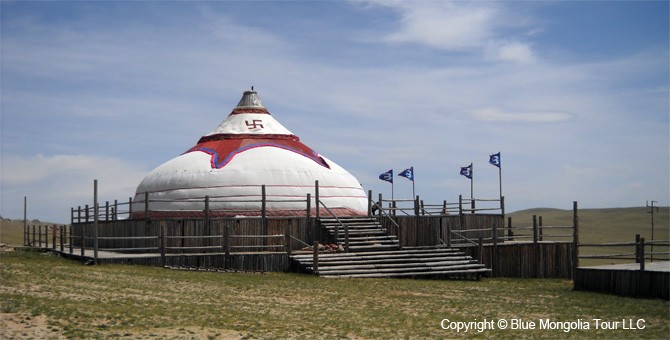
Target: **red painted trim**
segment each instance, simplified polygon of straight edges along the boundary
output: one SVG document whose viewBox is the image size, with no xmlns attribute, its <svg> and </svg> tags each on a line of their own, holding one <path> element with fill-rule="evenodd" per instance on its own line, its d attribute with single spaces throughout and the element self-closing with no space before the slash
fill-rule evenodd
<svg viewBox="0 0 670 340">
<path fill-rule="evenodd" d="M 267 109 L 253 108 L 251 109 L 234 109 L 230 114 L 230 115 L 241 114 L 247 114 L 251 113 L 262 114 L 266 114 L 270 115 L 269 111 Z"/>
<path fill-rule="evenodd" d="M 205 142 L 212 141 L 230 139 L 276 139 L 285 140 L 300 141 L 299 137 L 294 135 L 274 134 L 239 134 L 221 133 L 219 134 L 209 135 L 201 137 L 197 144 Z"/>
<path fill-rule="evenodd" d="M 206 214 L 202 211 L 149 211 L 149 218 L 186 218 L 191 217 L 195 218 L 204 217 Z M 212 210 L 208 213 L 210 217 L 234 217 L 236 216 L 255 217 L 263 215 L 261 211 L 236 211 L 232 210 L 228 211 Z M 279 209 L 275 210 L 271 209 L 266 209 L 266 216 L 270 217 L 293 216 L 299 217 L 306 216 L 306 210 L 304 209 L 289 210 L 285 209 Z M 337 216 L 366 216 L 368 211 L 358 211 L 347 208 L 334 208 L 330 210 Z M 139 212 L 134 212 L 131 218 L 136 219 L 146 218 L 144 211 Z M 328 211 L 322 208 L 319 213 L 324 216 L 329 215 Z M 311 208 L 311 216 L 316 216 L 316 208 Z"/>
</svg>

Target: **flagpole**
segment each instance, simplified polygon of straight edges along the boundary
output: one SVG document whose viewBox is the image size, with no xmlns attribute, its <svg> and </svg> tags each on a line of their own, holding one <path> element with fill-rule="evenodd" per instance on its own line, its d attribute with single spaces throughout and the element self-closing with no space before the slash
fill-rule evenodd
<svg viewBox="0 0 670 340">
<path fill-rule="evenodd" d="M 412 179 L 413 195 L 413 199 L 416 199 L 415 188 L 415 173 L 412 165 L 411 169 L 412 175 Z"/>
<path fill-rule="evenodd" d="M 471 205 L 474 205 L 473 186 L 474 176 L 474 169 L 473 164 L 472 162 L 470 166 L 471 172 L 471 179 L 470 177 L 471 183 Z M 473 207 L 472 207 L 473 209 L 475 208 Z"/>
<path fill-rule="evenodd" d="M 503 196 L 502 193 L 502 176 L 501 167 L 499 167 L 499 186 L 500 194 L 501 200 Z"/>
</svg>

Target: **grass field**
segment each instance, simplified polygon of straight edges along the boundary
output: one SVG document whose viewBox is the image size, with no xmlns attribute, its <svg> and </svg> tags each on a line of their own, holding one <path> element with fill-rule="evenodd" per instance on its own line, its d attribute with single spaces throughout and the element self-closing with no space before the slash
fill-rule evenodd
<svg viewBox="0 0 670 340">
<path fill-rule="evenodd" d="M 481 281 L 374 279 L 331 280 L 299 274 L 272 273 L 264 274 L 245 274 L 175 271 L 149 267 L 113 265 L 91 266 L 32 251 L 18 251 L 1 254 L 2 339 L 258 339 L 304 338 L 309 339 L 352 338 L 359 339 L 522 338 L 618 338 L 667 339 L 670 334 L 670 305 L 667 301 L 636 299 L 573 291 L 570 281 L 556 280 L 485 279 Z M 443 319 L 462 322 L 495 320 L 494 330 L 460 332 L 440 327 Z M 590 328 L 567 331 L 559 329 L 538 329 L 543 319 L 559 322 L 587 322 Z M 536 329 L 499 329 L 497 322 L 502 319 L 511 322 L 515 319 L 536 323 Z M 595 319 L 620 323 L 617 330 L 597 329 Z M 636 328 L 642 318 L 645 329 L 622 329 L 621 320 Z"/>
</svg>

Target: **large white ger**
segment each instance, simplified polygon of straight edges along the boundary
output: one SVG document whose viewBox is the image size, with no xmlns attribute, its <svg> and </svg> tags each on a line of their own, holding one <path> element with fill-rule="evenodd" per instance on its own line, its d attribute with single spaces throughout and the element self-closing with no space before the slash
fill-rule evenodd
<svg viewBox="0 0 670 340">
<path fill-rule="evenodd" d="M 332 161 L 320 155 L 302 143 L 299 138 L 275 120 L 261 102 L 256 91 L 244 91 L 242 99 L 224 121 L 210 133 L 200 138 L 197 144 L 181 155 L 157 167 L 138 185 L 133 202 L 133 217 L 145 217 L 145 200 L 148 195 L 149 203 L 148 209 L 150 217 L 180 217 L 203 216 L 205 207 L 205 197 L 209 197 L 209 212 L 211 216 L 252 216 L 261 214 L 262 204 L 262 186 L 265 185 L 266 211 L 267 216 L 298 216 L 307 214 L 306 196 L 311 193 L 311 214 L 315 212 L 315 181 L 319 182 L 319 198 L 335 215 L 367 215 L 367 196 L 355 177 Z"/>
</svg>

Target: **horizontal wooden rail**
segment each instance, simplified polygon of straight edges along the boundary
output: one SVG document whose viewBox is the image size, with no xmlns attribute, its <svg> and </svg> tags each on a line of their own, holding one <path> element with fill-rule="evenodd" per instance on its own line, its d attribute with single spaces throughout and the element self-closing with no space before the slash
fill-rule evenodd
<svg viewBox="0 0 670 340">
<path fill-rule="evenodd" d="M 282 248 L 287 247 L 284 245 L 248 245 L 244 246 L 228 246 L 231 248 Z"/>
<path fill-rule="evenodd" d="M 281 238 L 286 236 L 282 234 L 276 234 L 274 235 L 229 235 L 229 237 L 234 238 Z"/>
<path fill-rule="evenodd" d="M 210 235 L 206 236 L 165 236 L 167 240 L 168 239 L 203 239 L 220 238 L 224 236 L 222 235 Z"/>
<path fill-rule="evenodd" d="M 178 250 L 191 250 L 210 249 L 220 249 L 223 247 L 219 246 L 188 246 L 186 247 L 165 247 L 165 249 Z"/>
<path fill-rule="evenodd" d="M 100 250 L 109 251 L 126 251 L 145 250 L 152 250 L 157 251 L 161 249 L 158 247 L 141 247 L 143 248 L 137 247 L 133 247 L 131 248 L 100 248 Z M 90 248 L 84 248 L 87 249 L 93 249 L 92 247 Z"/>
<path fill-rule="evenodd" d="M 159 239 L 159 237 L 157 236 L 134 236 L 114 237 L 103 237 L 99 236 L 98 239 L 101 240 L 150 240 Z M 85 239 L 95 239 L 95 237 L 85 237 Z"/>
</svg>

